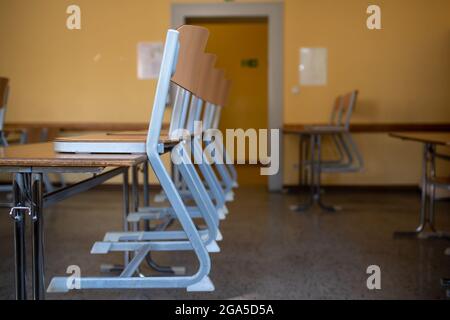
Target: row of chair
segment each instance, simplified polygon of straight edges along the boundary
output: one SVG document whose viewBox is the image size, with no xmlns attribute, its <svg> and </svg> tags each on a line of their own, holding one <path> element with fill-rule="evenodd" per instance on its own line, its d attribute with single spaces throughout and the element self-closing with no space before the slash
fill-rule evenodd
<svg viewBox="0 0 450 320">
<path fill-rule="evenodd" d="M 211 266 L 210 254 L 220 252 L 217 242 L 222 240 L 219 223 L 226 218 L 228 211 L 226 203 L 233 200 L 233 188 L 237 187 L 237 175 L 234 166 L 226 161 L 214 162 L 211 155 L 204 149 L 214 143 L 215 156 L 225 160 L 229 157 L 220 141 L 210 141 L 205 146 L 202 142 L 202 134 L 211 129 L 217 129 L 220 119 L 221 108 L 225 106 L 230 88 L 230 81 L 225 79 L 223 71 L 214 68 L 216 57 L 205 50 L 209 34 L 207 29 L 201 27 L 184 25 L 176 30 L 168 30 L 163 56 L 146 142 L 146 150 L 149 163 L 160 183 L 164 193 L 158 195 L 158 201 L 168 200 L 166 205 L 160 204 L 154 207 L 144 207 L 128 215 L 127 219 L 132 227 L 132 231 L 110 232 L 106 234 L 103 240 L 94 244 L 91 254 L 106 254 L 112 252 L 125 252 L 125 265 L 119 276 L 97 277 L 83 277 L 78 279 L 81 289 L 142 288 L 185 288 L 189 291 L 213 291 L 214 287 L 209 277 Z M 170 273 L 163 276 L 145 276 L 139 270 L 151 251 L 193 251 L 199 260 L 198 270 L 193 275 L 185 275 L 186 268 L 169 268 Z M 48 290 L 52 292 L 68 291 L 67 277 L 54 277 Z M 171 153 L 173 170 L 172 176 L 164 165 L 162 155 L 167 152 Z M 169 131 L 163 130 L 163 120 L 165 111 L 171 111 Z M 175 91 L 175 98 L 171 107 L 166 104 L 172 87 Z M 200 129 L 194 127 L 195 123 L 203 119 L 203 125 Z M 205 227 L 199 225 L 198 220 L 204 221 Z M 163 141 L 177 141 L 169 145 Z M 142 225 L 148 226 L 142 230 L 138 227 Z M 174 220 L 179 227 L 174 229 Z M 150 221 L 155 226 L 149 229 Z"/>
<path fill-rule="evenodd" d="M 364 164 L 362 156 L 350 132 L 350 123 L 356 104 L 358 93 L 357 89 L 336 98 L 331 112 L 329 125 L 325 126 L 312 126 L 308 128 L 313 130 L 334 131 L 330 138 L 332 145 L 338 156 L 337 159 L 321 161 L 321 168 L 322 172 L 342 173 L 349 172 L 357 172 L 361 170 Z M 305 168 L 310 170 L 311 166 L 309 159 L 304 159 L 303 163 Z"/>
<path fill-rule="evenodd" d="M 362 156 L 350 133 L 350 124 L 359 91 L 355 90 L 337 97 L 331 111 L 330 122 L 326 125 L 314 125 L 306 126 L 300 135 L 300 167 L 301 179 L 300 184 L 305 186 L 309 185 L 311 190 L 309 201 L 304 204 L 292 206 L 291 209 L 295 211 L 306 211 L 316 203 L 323 209 L 327 211 L 335 211 L 339 209 L 338 207 L 328 206 L 323 203 L 321 199 L 321 175 L 323 172 L 330 173 L 343 173 L 360 171 L 364 165 Z M 328 137 L 334 149 L 338 155 L 337 159 L 328 160 L 324 160 L 322 156 L 322 141 L 324 137 Z"/>
</svg>

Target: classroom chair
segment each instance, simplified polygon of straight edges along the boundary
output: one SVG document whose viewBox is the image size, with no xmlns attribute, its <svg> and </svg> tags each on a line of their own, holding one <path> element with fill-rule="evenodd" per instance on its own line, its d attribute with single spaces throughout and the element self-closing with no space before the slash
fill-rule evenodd
<svg viewBox="0 0 450 320">
<path fill-rule="evenodd" d="M 332 143 L 332 145 L 337 152 L 338 156 L 337 160 L 322 160 L 321 165 L 322 172 L 340 173 L 351 172 L 359 172 L 364 166 L 364 161 L 359 149 L 353 139 L 350 130 L 351 117 L 352 117 L 356 104 L 358 93 L 357 89 L 342 96 L 337 97 L 331 113 L 330 121 L 330 125 L 326 126 L 309 126 L 308 128 L 312 130 L 329 130 L 334 132 L 330 136 Z M 312 164 L 309 161 L 305 161 L 306 169 Z"/>
<path fill-rule="evenodd" d="M 219 220 L 224 219 L 224 214 L 225 200 L 223 191 L 215 174 L 204 155 L 200 140 L 201 136 L 198 132 L 188 131 L 191 138 L 190 150 L 194 151 L 193 157 L 203 178 L 203 181 L 198 176 L 197 183 L 203 185 L 203 182 L 210 188 L 210 192 L 205 192 L 201 195 L 207 198 L 208 203 L 212 204 L 215 208 L 211 210 L 215 221 L 207 223 L 209 230 L 201 230 L 200 233 L 205 235 L 209 240 L 213 239 L 212 233 L 212 228 L 215 228 L 214 232 L 215 240 L 220 241 L 222 237 L 218 228 Z M 191 128 L 194 126 L 195 117 L 189 119 L 188 115 L 197 112 L 196 107 L 201 105 L 199 98 L 189 92 L 183 91 L 181 89 L 177 91 L 168 135 L 176 139 L 177 130 L 187 130 L 187 126 Z M 128 220 L 131 223 L 136 224 L 142 221 L 150 221 L 159 220 L 167 216 L 174 217 L 172 207 L 145 207 L 136 212 L 129 213 Z M 105 236 L 104 241 L 126 241 L 139 240 L 150 240 L 154 233 L 145 231 L 131 233 L 127 232 L 113 232 L 109 233 Z M 186 208 L 192 218 L 198 218 L 203 217 L 211 212 L 202 212 L 201 208 L 197 206 L 191 206 Z M 187 192 L 195 201 L 195 194 L 191 193 L 191 188 L 186 181 L 186 190 L 178 186 L 178 193 Z M 209 83 L 218 83 L 221 81 L 219 72 L 215 72 L 214 77 Z M 203 60 L 213 67 L 209 62 L 212 59 L 206 54 Z M 185 181 L 180 171 L 181 181 Z M 168 237 L 173 233 L 168 232 Z M 162 226 L 168 226 L 165 222 Z M 156 228 L 161 231 L 163 228 Z M 199 76 L 201 79 L 201 72 Z"/>
<path fill-rule="evenodd" d="M 168 30 L 163 56 L 146 143 L 148 160 L 166 194 L 176 216 L 183 230 L 175 234 L 170 234 L 170 239 L 167 238 L 168 233 L 162 232 L 154 232 L 151 241 L 108 242 L 95 243 L 91 253 L 102 254 L 110 252 L 124 252 L 129 251 L 134 253 L 133 259 L 128 263 L 119 277 L 81 277 L 79 282 L 82 289 L 90 289 L 127 288 L 131 289 L 148 288 L 185 288 L 189 291 L 210 291 L 215 289 L 208 276 L 211 268 L 211 264 L 207 242 L 199 233 L 175 185 L 160 156 L 167 151 L 173 153 L 177 168 L 181 173 L 196 201 L 202 213 L 208 213 L 202 217 L 206 220 L 213 217 L 214 209 L 209 198 L 205 197 L 206 191 L 197 174 L 190 158 L 186 139 L 174 140 L 175 146 L 168 151 L 160 142 L 160 137 L 163 124 L 163 120 L 170 83 L 175 83 L 179 88 L 179 98 L 175 104 L 181 103 L 181 107 L 189 101 L 188 96 L 196 90 L 199 66 L 199 56 L 203 55 L 209 33 L 205 28 L 190 26 L 183 26 L 176 30 Z M 140 264 L 150 251 L 180 251 L 184 250 L 193 251 L 199 260 L 199 267 L 195 274 L 187 276 L 141 277 L 135 276 Z M 67 291 L 67 277 L 55 277 L 49 287 L 49 291 Z M 180 116 L 172 117 L 173 122 Z M 178 108 L 174 106 L 172 113 Z"/>
<path fill-rule="evenodd" d="M 9 80 L 8 78 L 0 77 L 0 145 L 4 147 L 4 146 L 8 146 L 8 141 L 7 141 L 4 129 L 4 125 L 6 113 L 8 99 L 9 93 Z"/>
<path fill-rule="evenodd" d="M 340 173 L 349 172 L 353 172 L 361 170 L 363 166 L 363 160 L 359 150 L 353 140 L 350 131 L 350 122 L 356 102 L 358 91 L 356 90 L 337 98 L 333 107 L 329 125 L 315 126 L 305 126 L 301 136 L 301 149 L 300 168 L 302 175 L 302 181 L 299 183 L 308 183 L 311 191 L 309 199 L 307 203 L 299 205 L 291 206 L 291 210 L 302 212 L 307 210 L 317 203 L 324 210 L 334 212 L 341 209 L 339 207 L 329 206 L 323 203 L 321 195 L 322 194 L 321 183 L 321 173 L 326 172 Z M 324 137 L 331 137 L 331 138 L 340 155 L 338 160 L 323 160 L 322 155 L 322 141 Z M 305 161 L 303 157 L 306 153 L 304 148 L 309 149 L 309 153 Z"/>
<path fill-rule="evenodd" d="M 225 206 L 225 201 L 224 192 L 214 171 L 211 166 L 218 163 L 208 162 L 212 159 L 206 159 L 202 149 L 201 142 L 202 134 L 198 130 L 194 128 L 195 122 L 200 119 L 201 110 L 203 103 L 203 99 L 219 104 L 224 104 L 224 98 L 228 96 L 228 92 L 230 84 L 223 76 L 223 72 L 213 69 L 215 55 L 205 54 L 202 65 L 205 70 L 199 73 L 200 83 L 194 95 L 192 95 L 191 100 L 180 97 L 179 92 L 177 92 L 175 101 L 185 101 L 179 109 L 179 104 L 175 103 L 169 134 L 173 134 L 177 130 L 184 129 L 188 131 L 190 136 L 192 132 L 192 143 L 191 148 L 194 152 L 194 159 L 206 185 L 210 189 L 202 195 L 209 197 L 212 202 L 216 205 L 214 214 L 215 216 L 217 241 L 222 241 L 222 236 L 219 229 L 219 221 L 225 218 L 226 211 L 222 210 Z M 128 221 L 135 224 L 145 220 L 145 222 L 159 220 L 166 215 L 173 216 L 171 207 L 148 207 L 146 208 L 141 208 L 139 212 L 131 213 L 128 217 Z M 147 229 L 148 230 L 136 232 L 112 232 L 105 235 L 104 241 L 114 242 L 123 241 L 135 241 L 139 240 L 144 241 L 151 240 L 155 233 Z M 185 267 L 160 266 L 147 258 L 147 262 L 154 269 L 160 272 L 175 274 L 183 274 L 185 271 Z M 187 207 L 189 213 L 192 218 L 199 218 L 199 207 Z M 191 193 L 187 182 L 186 189 L 179 188 L 180 195 L 184 193 L 183 201 L 190 194 L 195 200 L 195 196 Z M 163 221 L 159 227 L 153 228 L 159 231 L 165 230 L 170 225 Z M 183 235 L 172 232 L 167 232 L 166 237 L 179 237 Z M 208 230 L 203 230 L 199 229 L 200 234 L 207 237 Z M 213 251 L 211 248 L 210 252 L 217 252 L 218 248 Z M 210 227 L 214 227 L 213 223 L 209 223 Z M 197 180 L 200 185 L 203 181 Z M 118 269 L 113 266 L 110 269 Z M 206 96 L 206 92 L 211 93 Z M 181 176 L 180 181 L 184 181 Z"/>
<path fill-rule="evenodd" d="M 227 80 L 222 75 L 218 77 L 223 79 L 216 85 L 213 84 L 218 80 L 211 77 L 199 77 L 204 79 L 204 83 L 199 86 L 199 93 L 198 97 L 193 97 L 186 124 L 186 129 L 191 132 L 194 130 L 194 125 L 195 121 L 202 121 L 203 127 L 202 126 L 203 133 L 210 129 L 217 129 L 220 121 L 220 111 L 227 103 L 231 85 L 231 81 Z M 224 188 L 225 196 L 225 200 L 229 202 L 234 200 L 234 192 L 231 190 L 238 187 L 237 174 L 235 167 L 221 141 L 216 141 L 217 147 L 216 149 L 223 153 L 224 163 L 212 163 L 219 175 L 220 185 Z M 179 188 L 183 197 L 190 197 L 189 193 L 185 191 L 185 186 L 179 177 L 179 173 L 175 170 L 173 170 L 174 181 Z M 162 192 L 155 196 L 155 202 L 162 202 L 166 200 L 166 195 Z M 215 87 L 215 91 L 210 89 L 211 86 Z M 228 210 L 224 207 L 225 212 Z"/>
</svg>

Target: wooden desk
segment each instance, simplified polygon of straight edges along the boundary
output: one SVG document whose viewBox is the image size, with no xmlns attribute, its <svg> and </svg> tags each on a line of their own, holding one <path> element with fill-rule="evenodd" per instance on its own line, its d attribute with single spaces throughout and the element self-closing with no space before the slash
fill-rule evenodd
<svg viewBox="0 0 450 320">
<path fill-rule="evenodd" d="M 407 141 L 419 142 L 423 144 L 422 182 L 421 207 L 419 218 L 419 226 L 413 231 L 401 231 L 394 234 L 396 236 L 419 236 L 422 238 L 441 238 L 449 240 L 450 238 L 450 232 L 436 231 L 434 224 L 434 219 L 432 216 L 431 209 L 427 210 L 428 187 L 429 173 L 429 162 L 434 162 L 434 157 L 439 156 L 436 150 L 436 146 L 450 147 L 450 133 L 434 132 L 435 133 L 419 132 L 414 132 L 412 133 L 391 133 L 390 136 L 394 138 L 398 138 Z M 450 280 L 445 278 L 441 280 L 441 284 L 447 291 L 450 287 Z M 446 255 L 450 255 L 450 247 L 445 252 Z M 448 156 L 440 156 L 448 160 L 450 159 Z M 425 232 L 428 225 L 430 232 Z M 432 177 L 435 181 L 438 179 Z M 447 184 L 448 180 L 443 183 Z M 434 199 L 429 200 L 434 202 Z"/>
<path fill-rule="evenodd" d="M 53 143 L 41 143 L 13 146 L 5 148 L 0 148 L 0 170 L 5 171 L 5 168 L 11 167 L 14 168 L 24 168 L 28 167 L 28 170 L 35 172 L 39 168 L 51 168 L 56 167 L 63 168 L 66 172 L 71 170 L 71 168 L 83 168 L 87 167 L 94 168 L 132 166 L 144 162 L 147 158 L 145 154 L 74 154 L 58 153 L 54 151 Z"/>
<path fill-rule="evenodd" d="M 40 129 L 45 128 L 50 129 L 54 129 L 60 131 L 82 132 L 103 131 L 129 131 L 148 130 L 148 122 L 138 123 L 120 123 L 110 122 L 112 123 L 104 122 L 34 122 L 8 122 L 4 125 L 6 130 Z"/>
<path fill-rule="evenodd" d="M 413 132 L 417 131 L 424 132 L 450 132 L 450 123 L 351 123 L 350 126 L 350 132 L 355 133 L 379 133 L 402 132 Z M 283 132 L 286 134 L 297 134 L 301 131 L 303 131 L 306 126 L 316 125 L 325 126 L 330 124 L 326 123 L 321 123 L 317 124 L 311 123 L 301 123 L 297 124 L 285 124 L 283 127 Z"/>
<path fill-rule="evenodd" d="M 10 215 L 14 221 L 15 231 L 14 235 L 15 249 L 16 299 L 26 299 L 26 280 L 25 276 L 26 264 L 25 220 L 27 215 L 31 215 L 32 225 L 32 263 L 33 299 L 45 299 L 43 231 L 44 208 L 48 206 L 90 189 L 118 175 L 123 175 L 124 207 L 124 217 L 129 213 L 128 174 L 130 166 L 133 170 L 133 187 L 132 191 L 134 206 L 138 205 L 137 170 L 138 165 L 147 162 L 147 156 L 143 154 L 128 155 L 114 154 L 103 155 L 97 154 L 61 154 L 53 152 L 53 143 L 35 144 L 15 146 L 0 149 L 0 172 L 10 172 L 14 174 L 13 188 L 14 198 L 14 206 L 11 210 Z M 64 173 L 71 172 L 94 173 L 95 175 L 78 183 L 47 194 L 43 192 L 42 177 L 44 173 Z M 104 171 L 105 167 L 116 167 L 112 170 Z M 124 231 L 128 226 L 124 222 Z"/>
<path fill-rule="evenodd" d="M 440 132 L 421 132 L 401 133 L 396 132 L 388 134 L 392 137 L 412 141 L 419 142 L 427 144 L 445 146 L 450 146 L 450 133 Z"/>
<path fill-rule="evenodd" d="M 392 132 L 403 133 L 414 132 L 418 131 L 423 132 L 450 132 L 450 123 L 377 123 L 352 123 L 350 126 L 350 132 L 355 133 L 388 133 Z M 326 127 L 330 125 L 327 123 L 295 123 L 293 124 L 285 124 L 282 129 L 284 134 L 291 135 L 298 135 L 300 138 L 305 135 L 311 126 L 315 126 Z M 301 160 L 302 144 L 302 139 L 299 139 L 299 146 L 300 158 Z M 299 169 L 299 179 L 300 185 L 302 180 L 302 173 Z"/>
<path fill-rule="evenodd" d="M 450 133 L 436 132 L 422 132 L 400 133 L 397 132 L 388 134 L 392 137 L 408 141 L 423 143 L 422 173 L 421 184 L 422 184 L 421 207 L 419 218 L 419 225 L 414 231 L 400 232 L 395 233 L 396 236 L 415 236 L 422 235 L 422 237 L 435 237 L 440 234 L 446 238 L 449 236 L 444 233 L 434 231 L 434 224 L 432 219 L 428 213 L 427 215 L 427 194 L 429 174 L 429 165 L 430 159 L 436 154 L 436 146 L 441 146 L 450 147 Z M 425 233 L 427 226 L 429 226 L 432 232 L 430 233 Z"/>
<path fill-rule="evenodd" d="M 78 133 L 89 132 L 110 132 L 133 131 L 142 131 L 146 132 L 148 129 L 148 122 L 138 123 L 114 123 L 100 122 L 102 123 L 94 122 L 7 122 L 4 127 L 5 132 L 19 132 L 23 134 L 25 142 L 31 143 L 40 142 L 51 141 L 62 133 L 67 132 L 74 132 Z M 164 124 L 164 128 L 168 128 L 168 124 Z"/>
<path fill-rule="evenodd" d="M 146 153 L 147 133 L 143 134 L 141 130 L 134 132 L 108 133 L 74 136 L 72 137 L 62 137 L 54 139 L 54 147 L 55 151 L 67 153 L 69 152 L 76 153 L 109 153 L 126 154 L 131 153 L 133 154 Z M 179 139 L 170 139 L 166 132 L 160 136 L 159 143 L 159 148 L 161 153 L 171 149 L 179 143 Z"/>
</svg>

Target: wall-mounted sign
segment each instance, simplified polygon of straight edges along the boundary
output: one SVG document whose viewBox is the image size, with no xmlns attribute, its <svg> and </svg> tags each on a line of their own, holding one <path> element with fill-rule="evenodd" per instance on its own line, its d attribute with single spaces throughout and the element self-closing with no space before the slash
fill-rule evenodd
<svg viewBox="0 0 450 320">
<path fill-rule="evenodd" d="M 300 84 L 307 86 L 323 86 L 327 84 L 328 53 L 328 50 L 325 48 L 300 48 L 300 64 L 299 68 L 300 74 Z"/>
<path fill-rule="evenodd" d="M 254 58 L 250 59 L 245 59 L 241 60 L 241 67 L 253 68 L 257 68 L 259 66 L 259 62 L 258 59 Z"/>
<path fill-rule="evenodd" d="M 163 49 L 163 43 L 157 42 L 140 42 L 137 47 L 138 55 L 138 61 L 137 65 L 138 71 L 138 79 L 144 80 L 149 79 L 156 79 L 158 78 L 162 61 Z"/>
</svg>

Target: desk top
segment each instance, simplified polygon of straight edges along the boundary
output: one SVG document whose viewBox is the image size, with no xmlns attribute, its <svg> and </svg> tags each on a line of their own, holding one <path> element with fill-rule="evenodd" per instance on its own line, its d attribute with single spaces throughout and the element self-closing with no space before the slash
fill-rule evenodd
<svg viewBox="0 0 450 320">
<path fill-rule="evenodd" d="M 147 134 L 138 131 L 136 132 L 108 133 L 104 133 L 65 137 L 56 138 L 54 141 L 54 150 L 61 153 L 78 153 L 107 154 L 145 154 L 146 150 Z M 168 151 L 175 147 L 181 140 L 168 137 L 167 132 L 160 135 L 159 140 L 159 152 L 163 153 Z"/>
<path fill-rule="evenodd" d="M 59 131 L 123 131 L 148 130 L 148 122 L 136 123 L 124 123 L 92 122 L 6 122 L 5 126 L 5 130 L 17 130 L 40 129 L 55 129 Z M 166 124 L 163 126 L 168 127 L 168 125 Z"/>
<path fill-rule="evenodd" d="M 112 132 L 108 132 L 107 135 L 111 135 L 116 136 L 116 135 L 135 136 L 143 136 L 147 137 L 148 131 L 146 130 L 141 130 L 139 131 L 126 131 Z M 166 134 L 167 136 L 168 130 L 163 129 L 161 132 L 162 135 Z"/>
<path fill-rule="evenodd" d="M 103 167 L 130 166 L 139 164 L 147 160 L 146 154 L 63 154 L 54 152 L 53 143 L 39 143 L 37 144 L 32 144 L 13 146 L 4 148 L 0 148 L 0 167 Z"/>
<path fill-rule="evenodd" d="M 140 143 L 146 143 L 147 139 L 147 133 L 140 131 L 133 132 L 129 131 L 130 132 L 112 133 L 107 133 L 89 134 L 76 136 L 64 137 L 59 137 L 54 140 L 56 142 L 95 142 L 120 143 L 122 142 L 127 143 L 131 142 Z M 179 140 L 169 138 L 167 134 L 163 133 L 160 137 L 159 142 L 165 144 L 169 144 L 178 143 Z"/>
<path fill-rule="evenodd" d="M 147 139 L 147 135 L 137 134 L 120 134 L 100 133 L 98 134 L 91 134 L 74 136 L 64 137 L 59 137 L 53 140 L 55 142 L 128 142 L 145 143 Z M 166 137 L 161 137 L 161 143 L 169 139 Z"/>
<path fill-rule="evenodd" d="M 378 133 L 401 132 L 450 132 L 450 123 L 350 123 L 350 131 L 356 133 Z M 299 134 L 304 133 L 305 127 L 312 126 L 325 126 L 330 124 L 324 123 L 320 123 L 316 124 L 310 123 L 299 123 L 297 124 L 285 124 L 283 127 L 283 132 L 289 134 Z"/>
<path fill-rule="evenodd" d="M 285 133 L 307 134 L 319 134 L 323 135 L 330 134 L 335 134 L 342 133 L 348 131 L 342 126 L 338 126 L 322 124 L 317 124 L 313 125 L 303 125 L 299 126 L 292 130 L 284 130 Z"/>
<path fill-rule="evenodd" d="M 390 133 L 389 135 L 392 137 L 401 139 L 406 140 L 432 144 L 437 145 L 450 146 L 450 133 L 436 132 L 413 132 L 411 133 Z"/>
</svg>

